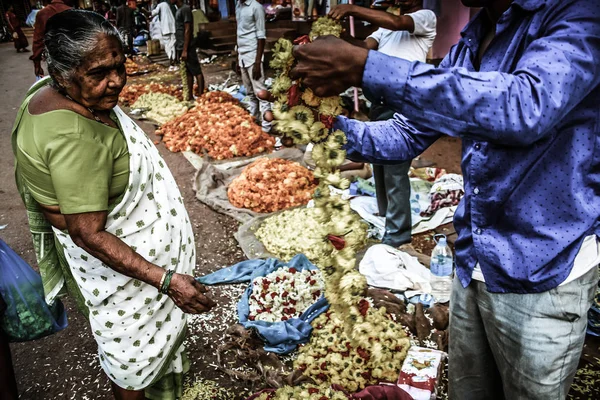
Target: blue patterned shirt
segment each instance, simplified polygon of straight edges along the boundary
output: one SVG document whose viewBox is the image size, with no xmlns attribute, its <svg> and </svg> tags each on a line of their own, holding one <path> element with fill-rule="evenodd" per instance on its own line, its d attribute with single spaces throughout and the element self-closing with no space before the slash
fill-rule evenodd
<svg viewBox="0 0 600 400">
<path fill-rule="evenodd" d="M 390 121 L 365 123 L 340 117 L 336 127 L 348 133 L 348 158 L 383 164 L 412 159 L 443 135 L 462 138 L 462 169 L 465 180 L 465 195 L 455 214 L 457 275 L 465 288 L 470 282 L 474 267 L 479 261 L 489 292 L 540 293 L 558 286 L 568 276 L 585 237 L 600 232 L 600 0 L 515 0 L 497 22 L 496 35 L 482 58 L 480 68 L 475 67 L 479 44 L 485 34 L 486 15 L 482 12 L 462 31 L 462 37 L 439 67 L 390 57 L 374 51 L 369 52 L 363 78 L 363 88 L 374 98 L 399 113 Z"/>
</svg>

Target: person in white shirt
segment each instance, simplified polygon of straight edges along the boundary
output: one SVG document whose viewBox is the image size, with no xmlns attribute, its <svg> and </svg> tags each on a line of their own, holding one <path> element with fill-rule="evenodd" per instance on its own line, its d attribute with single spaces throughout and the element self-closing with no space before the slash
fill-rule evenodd
<svg viewBox="0 0 600 400">
<path fill-rule="evenodd" d="M 261 90 L 266 90 L 264 79 L 263 57 L 266 40 L 265 17 L 265 12 L 261 4 L 254 0 L 239 0 L 236 4 L 237 36 L 237 44 L 238 60 L 241 71 L 242 80 L 250 100 L 250 112 L 254 117 L 258 119 L 260 109 L 260 116 L 264 116 L 265 112 L 270 110 L 270 102 L 258 99 L 256 93 Z M 271 129 L 271 123 L 262 118 L 262 130 L 269 133 Z"/>
<path fill-rule="evenodd" d="M 176 33 L 175 21 L 175 17 L 168 0 L 162 0 L 152 12 L 152 19 L 158 17 L 158 21 L 161 35 L 159 38 L 171 63 L 172 67 L 176 60 L 176 51 L 175 46 L 176 42 L 175 31 Z"/>
<path fill-rule="evenodd" d="M 388 55 L 414 61 L 424 62 L 436 36 L 436 17 L 434 11 L 423 9 L 423 0 L 397 0 L 401 10 L 401 15 L 396 15 L 386 12 L 353 5 L 339 5 L 330 12 L 331 17 L 338 20 L 350 16 L 370 22 L 380 28 L 367 38 L 363 45 L 371 50 L 376 50 Z M 386 217 L 386 230 L 381 242 L 396 247 L 411 241 L 410 181 L 408 176 L 411 160 L 397 165 L 373 165 L 373 174 L 375 179 L 379 214 Z M 370 120 L 387 120 L 393 117 L 394 112 L 383 105 L 380 100 L 371 98 L 368 92 L 364 93 L 372 103 L 370 115 Z M 393 70 L 380 72 L 393 75 Z"/>
</svg>

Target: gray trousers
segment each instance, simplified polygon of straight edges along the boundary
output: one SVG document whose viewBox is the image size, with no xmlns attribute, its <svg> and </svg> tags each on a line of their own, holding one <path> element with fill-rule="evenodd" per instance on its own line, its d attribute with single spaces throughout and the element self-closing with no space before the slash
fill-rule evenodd
<svg viewBox="0 0 600 400">
<path fill-rule="evenodd" d="M 395 165 L 373 165 L 373 174 L 375 182 L 378 207 L 380 216 L 385 216 L 385 232 L 382 242 L 394 247 L 398 247 L 403 244 L 411 242 L 411 232 L 412 222 L 411 217 L 410 196 L 411 192 L 410 181 L 408 174 L 411 164 L 411 159 L 403 163 Z M 386 107 L 373 104 L 370 114 L 370 120 L 377 121 L 392 119 L 394 112 Z"/>
<path fill-rule="evenodd" d="M 271 122 L 264 121 L 264 114 L 271 109 L 271 104 L 267 101 L 258 99 L 255 93 L 261 90 L 267 90 L 265 83 L 263 66 L 261 65 L 261 78 L 255 81 L 252 77 L 252 73 L 253 65 L 246 67 L 240 66 L 243 85 L 245 86 L 250 102 L 250 107 L 249 112 L 255 119 L 262 122 L 262 130 L 269 133 L 271 129 Z"/>
<path fill-rule="evenodd" d="M 598 269 L 594 268 L 577 280 L 545 292 L 533 294 L 489 293 L 484 283 L 473 280 L 467 288 L 463 288 L 458 279 L 454 279 L 450 304 L 449 365 L 449 400 L 562 400 L 566 398 L 577 368 L 584 342 L 587 322 L 587 312 L 592 303 L 598 281 Z"/>
</svg>

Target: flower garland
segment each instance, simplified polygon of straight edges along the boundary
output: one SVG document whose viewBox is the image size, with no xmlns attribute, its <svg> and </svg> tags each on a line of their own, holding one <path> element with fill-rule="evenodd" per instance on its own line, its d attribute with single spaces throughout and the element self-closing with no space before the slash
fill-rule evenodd
<svg viewBox="0 0 600 400">
<path fill-rule="evenodd" d="M 410 342 L 402 325 L 392 320 L 384 307 L 376 309 L 369 300 L 363 298 L 359 302 L 359 309 L 364 321 L 354 326 L 355 336 L 360 338 L 359 345 L 353 345 L 350 336 L 346 333 L 341 315 L 332 310 L 321 315 L 312 322 L 313 329 L 309 343 L 300 349 L 298 357 L 293 366 L 318 383 L 336 384 L 351 392 L 355 392 L 368 386 L 382 381 L 393 382 L 397 380 L 405 357 L 410 346 Z"/>
<path fill-rule="evenodd" d="M 348 400 L 349 396 L 342 391 L 334 389 L 327 385 L 315 385 L 306 383 L 295 387 L 285 386 L 275 391 L 265 392 L 256 398 L 256 400 L 297 400 L 301 399 L 310 400 Z"/>
<path fill-rule="evenodd" d="M 314 194 L 315 212 L 320 224 L 330 224 L 334 213 L 336 218 L 327 235 L 335 240 L 331 242 L 339 251 L 335 252 L 330 259 L 317 263 L 326 266 L 323 270 L 326 284 L 326 297 L 338 314 L 344 316 L 346 329 L 354 342 L 359 338 L 353 332 L 352 326 L 365 322 L 358 308 L 358 304 L 367 287 L 366 278 L 356 270 L 356 251 L 359 243 L 352 241 L 353 237 L 347 235 L 360 217 L 351 210 L 349 202 L 330 192 L 329 185 L 343 190 L 348 188 L 351 182 L 347 179 L 342 178 L 338 169 L 345 159 L 346 153 L 342 146 L 348 141 L 342 131 L 333 129 L 333 123 L 342 110 L 342 102 L 339 96 L 320 98 L 298 81 L 292 81 L 289 77 L 289 73 L 294 63 L 292 42 L 282 38 L 275 44 L 271 67 L 278 71 L 278 75 L 274 82 L 272 92 L 276 99 L 272 109 L 275 121 L 274 125 L 279 132 L 292 138 L 296 144 L 314 143 L 312 157 L 317 167 L 314 172 L 320 183 Z M 295 43 L 300 44 L 306 43 L 323 34 L 332 34 L 339 37 L 342 31 L 341 25 L 333 20 L 324 17 L 315 22 L 309 35 L 298 39 Z"/>
</svg>

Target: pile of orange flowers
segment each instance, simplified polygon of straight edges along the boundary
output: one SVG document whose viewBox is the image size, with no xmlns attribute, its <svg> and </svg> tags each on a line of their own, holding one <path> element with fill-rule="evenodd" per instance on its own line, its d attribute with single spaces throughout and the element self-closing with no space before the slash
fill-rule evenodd
<svg viewBox="0 0 600 400">
<path fill-rule="evenodd" d="M 134 84 L 126 85 L 119 96 L 119 100 L 123 105 L 128 106 L 136 102 L 141 95 L 148 93 L 162 93 L 171 95 L 177 98 L 181 101 L 183 100 L 183 96 L 181 87 L 174 85 L 166 85 L 158 83 L 151 83 L 147 84 Z"/>
<path fill-rule="evenodd" d="M 261 158 L 245 168 L 240 175 L 230 185 L 228 189 L 228 198 L 233 205 L 240 208 L 246 208 L 255 212 L 268 213 L 307 204 L 310 200 L 318 183 L 315 179 L 313 173 L 296 162 L 276 158 L 272 159 Z"/>
<path fill-rule="evenodd" d="M 163 136 L 163 140 L 167 148 L 172 152 L 191 151 L 202 155 L 207 154 L 211 157 L 218 160 L 229 159 L 238 156 L 253 156 L 273 149 L 275 141 L 271 136 L 261 130 L 248 112 L 238 105 L 236 100 L 226 93 L 222 92 L 209 92 L 199 98 L 195 107 L 187 113 L 170 121 L 161 127 L 155 134 Z"/>
</svg>

